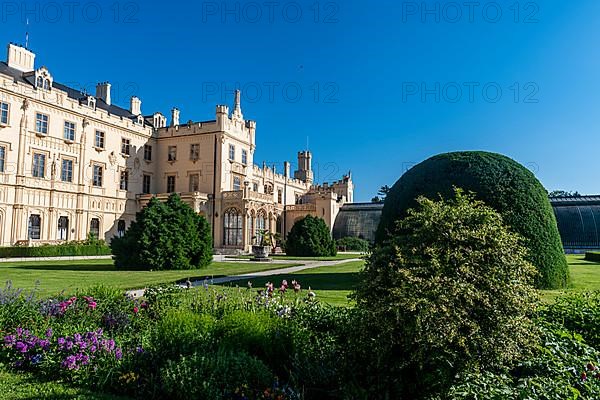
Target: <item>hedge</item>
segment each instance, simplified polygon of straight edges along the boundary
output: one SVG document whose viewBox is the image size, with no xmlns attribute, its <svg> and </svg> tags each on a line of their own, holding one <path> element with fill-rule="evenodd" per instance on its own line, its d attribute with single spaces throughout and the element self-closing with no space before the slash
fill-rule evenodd
<svg viewBox="0 0 600 400">
<path fill-rule="evenodd" d="M 379 226 L 377 232 L 376 243 L 380 244 L 385 241 L 389 233 L 395 231 L 395 221 L 404 218 L 407 214 L 407 210 L 416 207 L 416 197 L 423 196 L 431 199 L 450 198 L 456 187 L 475 193 L 477 199 L 482 201 L 502 215 L 505 224 L 524 238 L 524 243 L 529 250 L 529 261 L 537 267 L 540 273 L 536 281 L 536 286 L 541 289 L 552 289 L 568 287 L 569 279 L 568 268 L 554 214 L 545 189 L 531 171 L 515 161 L 500 154 L 478 151 L 467 151 L 441 154 L 432 157 L 411 168 L 396 182 L 386 197 Z"/>
<path fill-rule="evenodd" d="M 596 262 L 600 262 L 600 252 L 586 252 L 585 255 L 585 260 L 587 261 Z"/>
<path fill-rule="evenodd" d="M 69 256 L 88 256 L 111 255 L 111 249 L 105 244 L 64 244 L 60 245 L 45 245 L 33 247 L 20 246 L 4 247 L 0 247 L 0 258 L 27 257 L 46 257 Z"/>
</svg>

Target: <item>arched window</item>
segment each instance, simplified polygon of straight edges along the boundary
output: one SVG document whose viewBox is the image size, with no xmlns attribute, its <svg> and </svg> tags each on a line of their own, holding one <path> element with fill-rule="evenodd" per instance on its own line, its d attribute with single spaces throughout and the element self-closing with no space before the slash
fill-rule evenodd
<svg viewBox="0 0 600 400">
<path fill-rule="evenodd" d="M 278 216 L 276 222 L 276 232 L 280 235 L 282 235 L 283 228 L 283 224 L 282 217 L 280 216 Z"/>
<path fill-rule="evenodd" d="M 69 222 L 68 217 L 64 216 L 60 216 L 58 220 L 58 240 L 67 240 L 68 238 L 68 232 Z"/>
<path fill-rule="evenodd" d="M 98 218 L 92 218 L 90 221 L 90 230 L 89 232 L 91 237 L 95 239 L 99 239 L 100 229 L 100 223 Z"/>
<path fill-rule="evenodd" d="M 257 215 L 256 218 L 255 229 L 255 233 L 256 243 L 259 244 L 263 241 L 262 240 L 264 234 L 266 217 L 265 212 L 261 210 Z"/>
<path fill-rule="evenodd" d="M 34 214 L 33 214 L 29 216 L 28 233 L 29 239 L 34 239 L 32 240 L 40 239 L 41 227 L 41 219 L 40 215 Z"/>
<path fill-rule="evenodd" d="M 42 76 L 38 76 L 36 82 L 36 87 L 41 88 L 43 88 L 44 84 L 44 80 Z"/>
<path fill-rule="evenodd" d="M 45 79 L 43 85 L 43 86 L 45 90 L 50 90 L 50 81 L 49 79 Z"/>
<path fill-rule="evenodd" d="M 231 208 L 224 213 L 223 220 L 224 244 L 226 246 L 242 246 L 242 214 L 236 208 Z"/>
</svg>

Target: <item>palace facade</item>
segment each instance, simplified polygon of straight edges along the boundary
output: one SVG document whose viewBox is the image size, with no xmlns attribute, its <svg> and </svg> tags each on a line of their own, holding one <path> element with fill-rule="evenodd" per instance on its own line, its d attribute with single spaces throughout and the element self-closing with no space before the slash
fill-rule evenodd
<svg viewBox="0 0 600 400">
<path fill-rule="evenodd" d="M 342 204 L 353 201 L 353 185 L 350 173 L 331 185 L 315 185 L 309 151 L 299 151 L 297 168 L 292 175 L 290 162 L 285 162 L 279 173 L 274 166 L 254 164 L 256 122 L 244 118 L 241 107 L 240 92 L 236 91 L 232 110 L 223 105 L 216 106 L 215 118 L 210 121 L 181 123 L 179 110 L 173 107 L 169 122 L 163 113 L 142 114 L 142 100 L 132 96 L 128 110 L 111 103 L 111 84 L 106 82 L 98 84 L 95 95 L 84 93 L 54 81 L 49 68 L 35 66 L 35 53 L 16 44 L 9 44 L 6 63 L 0 62 L 0 245 L 54 243 L 87 238 L 90 234 L 108 241 L 114 236 L 122 236 L 139 211 L 154 195 L 161 199 L 176 191 L 195 211 L 205 216 L 212 226 L 214 246 L 221 251 L 248 251 L 262 230 L 286 234 L 296 220 L 310 214 L 322 217 L 331 229 Z"/>
</svg>

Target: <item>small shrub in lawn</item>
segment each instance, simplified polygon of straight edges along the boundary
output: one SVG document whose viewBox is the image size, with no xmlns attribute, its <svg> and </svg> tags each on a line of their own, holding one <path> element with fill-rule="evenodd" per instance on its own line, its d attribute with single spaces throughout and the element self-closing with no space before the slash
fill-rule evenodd
<svg viewBox="0 0 600 400">
<path fill-rule="evenodd" d="M 339 251 L 354 251 L 367 252 L 370 246 L 369 242 L 363 239 L 356 237 L 347 237 L 336 240 L 336 244 Z"/>
<path fill-rule="evenodd" d="M 292 256 L 305 256 L 309 257 L 320 256 L 335 256 L 337 252 L 335 241 L 332 239 L 330 231 L 323 219 L 309 215 L 297 221 L 291 229 L 286 239 L 286 254 Z"/>
<path fill-rule="evenodd" d="M 600 262 L 600 252 L 586 252 L 585 255 L 585 259 L 586 261 L 595 262 Z"/>
</svg>

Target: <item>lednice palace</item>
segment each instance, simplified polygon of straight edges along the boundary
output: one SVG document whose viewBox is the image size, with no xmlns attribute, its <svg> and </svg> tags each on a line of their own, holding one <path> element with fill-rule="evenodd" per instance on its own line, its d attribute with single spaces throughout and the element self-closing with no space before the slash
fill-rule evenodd
<svg viewBox="0 0 600 400">
<path fill-rule="evenodd" d="M 170 122 L 159 112 L 144 116 L 139 98 L 131 97 L 129 110 L 111 104 L 111 84 L 99 83 L 93 96 L 57 83 L 46 67 L 35 68 L 35 53 L 16 44 L 9 44 L 7 62 L 0 62 L 0 245 L 53 243 L 71 240 L 83 240 L 91 234 L 108 241 L 115 235 L 122 235 L 135 218 L 135 214 L 154 196 L 165 200 L 173 191 L 211 223 L 215 248 L 224 251 L 248 251 L 262 229 L 283 233 L 288 232 L 296 220 L 308 214 L 322 217 L 331 229 L 342 204 L 353 202 L 353 185 L 350 173 L 331 185 L 314 186 L 310 151 L 298 152 L 298 169 L 291 176 L 290 163 L 286 162 L 281 174 L 266 165 L 256 166 L 254 161 L 256 122 L 244 119 L 240 103 L 240 92 L 236 90 L 233 111 L 223 105 L 216 106 L 216 119 L 209 121 L 180 123 L 178 109 L 173 108 Z"/>
</svg>

